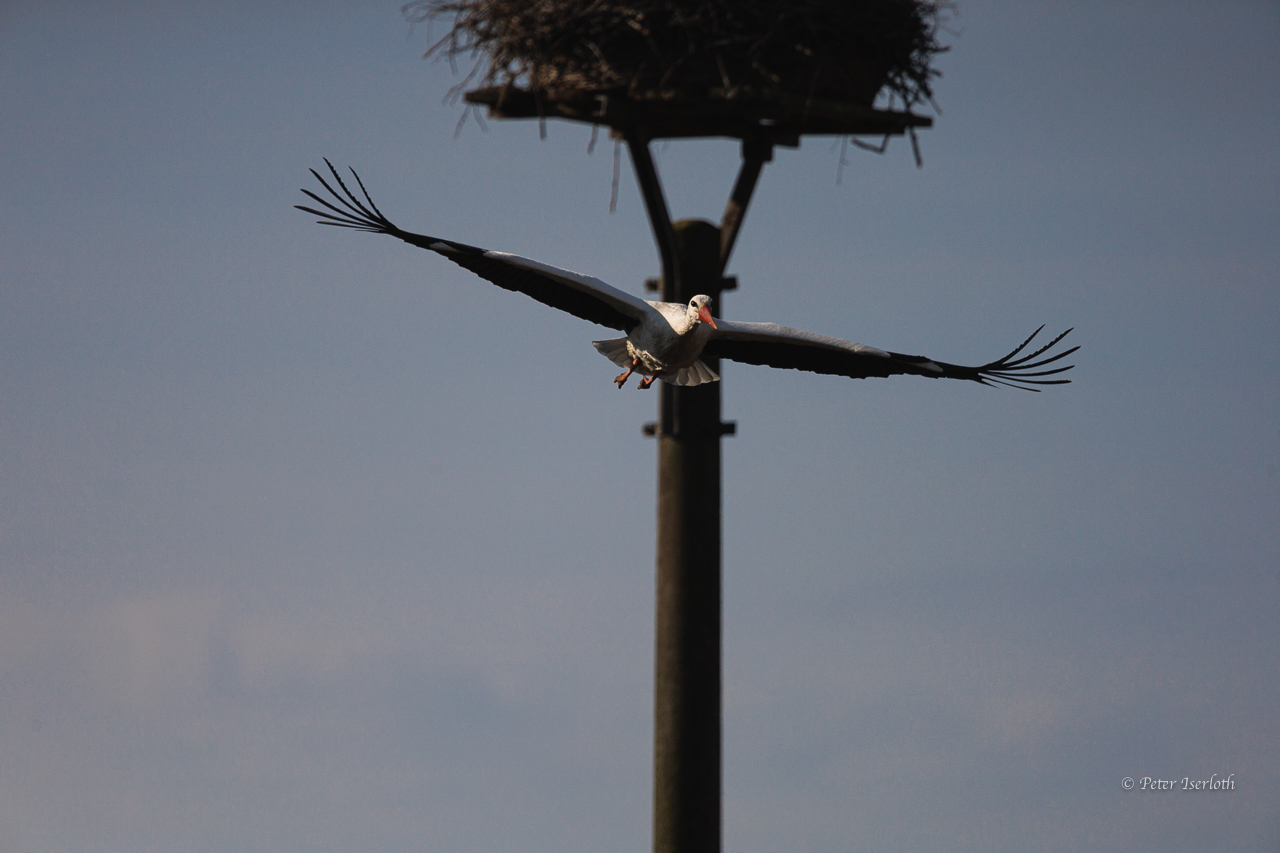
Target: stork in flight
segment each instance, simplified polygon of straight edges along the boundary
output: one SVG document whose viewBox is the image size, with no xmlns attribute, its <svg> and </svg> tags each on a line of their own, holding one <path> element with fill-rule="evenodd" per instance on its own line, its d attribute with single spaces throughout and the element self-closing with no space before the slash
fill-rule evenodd
<svg viewBox="0 0 1280 853">
<path fill-rule="evenodd" d="M 600 280 L 517 256 L 403 231 L 390 222 L 374 204 L 358 175 L 352 170 L 364 201 L 350 190 L 330 162 L 326 159 L 339 193 L 316 170 L 310 170 L 337 205 L 308 190 L 301 190 L 325 210 L 296 205 L 298 209 L 321 217 L 320 224 L 390 235 L 420 248 L 431 250 L 505 289 L 521 293 L 580 318 L 624 332 L 628 337 L 593 342 L 594 348 L 625 370 L 614 380 L 620 390 L 633 373 L 640 374 L 639 389 L 649 388 L 656 378 L 673 385 L 692 386 L 721 379 L 701 360 L 702 356 L 857 378 L 910 374 L 933 378 L 963 379 L 1039 391 L 1035 386 L 1068 384 L 1070 380 L 1050 377 L 1072 369 L 1073 365 L 1041 369 L 1075 352 L 1079 346 L 1041 358 L 1072 330 L 1067 330 L 1039 349 L 1015 359 L 1043 329 L 1043 325 L 1005 358 L 977 367 L 959 366 L 922 357 L 885 351 L 833 337 L 801 331 L 773 323 L 734 322 L 712 318 L 708 295 L 695 295 L 687 305 L 638 299 Z"/>
</svg>

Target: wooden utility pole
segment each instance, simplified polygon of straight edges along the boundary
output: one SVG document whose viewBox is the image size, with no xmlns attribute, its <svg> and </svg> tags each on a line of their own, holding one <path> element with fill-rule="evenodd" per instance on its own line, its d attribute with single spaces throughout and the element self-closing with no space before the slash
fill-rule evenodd
<svg viewBox="0 0 1280 853">
<path fill-rule="evenodd" d="M 658 439 L 653 850 L 657 853 L 721 853 L 721 436 L 734 433 L 734 423 L 721 423 L 721 382 L 681 388 L 660 382 L 659 420 L 643 430 Z M 649 288 L 660 291 L 664 302 L 686 303 L 698 293 L 713 297 L 712 313 L 719 317 L 721 294 L 737 285 L 723 274 L 761 170 L 776 146 L 797 147 L 802 135 L 899 135 L 932 124 L 927 117 L 813 99 L 791 102 L 636 100 L 620 93 L 536 93 L 505 86 L 467 92 L 468 103 L 488 106 L 490 118 L 558 118 L 610 127 L 614 136 L 628 145 L 662 263 L 662 277 Z M 742 165 L 720 225 L 694 219 L 672 223 L 649 148 L 651 140 L 701 137 L 736 138 L 742 140 Z M 704 357 L 705 364 L 719 372 L 718 360 Z"/>
<path fill-rule="evenodd" d="M 661 383 L 659 421 L 646 431 L 658 437 L 658 491 L 656 573 L 653 850 L 657 853 L 718 853 L 721 849 L 721 436 L 734 432 L 734 424 L 721 422 L 721 382 L 687 388 Z M 712 297 L 712 314 L 720 317 L 722 293 L 737 286 L 722 276 L 763 164 L 771 157 L 772 145 L 766 142 L 743 142 L 743 165 L 720 227 L 702 220 L 685 220 L 669 225 L 658 179 L 643 140 L 627 139 L 664 263 L 661 289 L 663 301 L 683 304 L 699 293 Z M 703 358 L 711 370 L 719 371 L 718 359 Z"/>
<path fill-rule="evenodd" d="M 685 388 L 662 383 L 658 437 L 658 477 L 654 738 L 654 804 L 653 849 L 656 853 L 718 853 L 721 845 L 721 437 L 728 426 L 721 423 L 720 382 Z M 664 288 L 664 301 L 684 303 L 697 294 L 710 295 L 718 307 L 722 289 L 719 228 L 705 221 L 687 220 L 674 225 L 680 274 L 679 289 Z M 704 358 L 713 371 L 720 365 Z"/>
</svg>

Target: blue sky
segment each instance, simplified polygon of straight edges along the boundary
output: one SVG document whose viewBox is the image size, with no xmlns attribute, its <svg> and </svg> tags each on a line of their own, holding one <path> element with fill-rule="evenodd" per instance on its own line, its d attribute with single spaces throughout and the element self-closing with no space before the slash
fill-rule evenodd
<svg viewBox="0 0 1280 853">
<path fill-rule="evenodd" d="M 421 61 L 430 34 L 406 26 L 395 3 L 8 3 L 0 11 L 0 847 L 11 851 L 640 850 L 649 847 L 655 456 L 640 432 L 657 399 L 611 385 L 616 370 L 588 345 L 602 330 L 481 282 L 437 257 L 388 239 L 321 228 L 293 208 L 323 156 L 358 169 L 383 211 L 404 228 L 539 258 L 639 292 L 658 264 L 626 154 L 617 214 L 608 214 L 613 146 L 565 123 L 459 124 L 448 65 Z M 1076 328 L 1075 384 L 1037 395 L 910 378 L 858 381 L 727 364 L 724 413 L 740 427 L 724 444 L 724 835 L 728 851 L 1274 849 L 1280 841 L 1279 577 L 1280 15 L 1274 4 L 960 3 L 936 92 L 943 113 L 922 136 L 923 170 L 900 140 L 883 157 L 854 151 L 837 185 L 838 146 L 812 138 L 767 166 L 731 266 L 741 288 L 725 297 L 726 317 L 770 321 L 965 364 L 1000 356 L 1038 325 Z M 674 214 L 718 218 L 738 164 L 731 142 L 655 146 Z M 1235 774 L 1232 793 L 1123 791 L 1122 778 L 1203 776 Z"/>
</svg>

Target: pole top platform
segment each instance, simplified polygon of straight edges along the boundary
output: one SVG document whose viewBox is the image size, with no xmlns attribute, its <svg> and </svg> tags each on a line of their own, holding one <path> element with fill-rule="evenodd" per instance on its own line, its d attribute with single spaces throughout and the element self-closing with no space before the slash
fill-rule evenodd
<svg viewBox="0 0 1280 853">
<path fill-rule="evenodd" d="M 715 137 L 759 141 L 786 147 L 796 147 L 802 135 L 851 136 L 894 136 L 933 126 L 931 117 L 831 100 L 799 97 L 782 92 L 766 92 L 738 89 L 729 92 L 719 89 L 696 93 L 678 90 L 627 91 L 623 89 L 601 91 L 585 90 L 531 90 L 510 86 L 494 86 L 467 91 L 463 97 L 468 104 L 487 106 L 489 118 L 557 118 L 610 127 L 616 137 L 638 136 L 647 140 Z"/>
</svg>

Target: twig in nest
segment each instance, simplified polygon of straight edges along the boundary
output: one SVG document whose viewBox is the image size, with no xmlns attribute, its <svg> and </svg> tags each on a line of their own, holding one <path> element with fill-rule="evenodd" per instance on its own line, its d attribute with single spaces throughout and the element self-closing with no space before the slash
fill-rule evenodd
<svg viewBox="0 0 1280 853">
<path fill-rule="evenodd" d="M 883 155 L 887 149 L 889 143 L 890 137 L 887 133 L 878 145 L 874 145 L 867 143 L 855 138 L 850 138 L 853 144 L 860 149 Z"/>
</svg>

